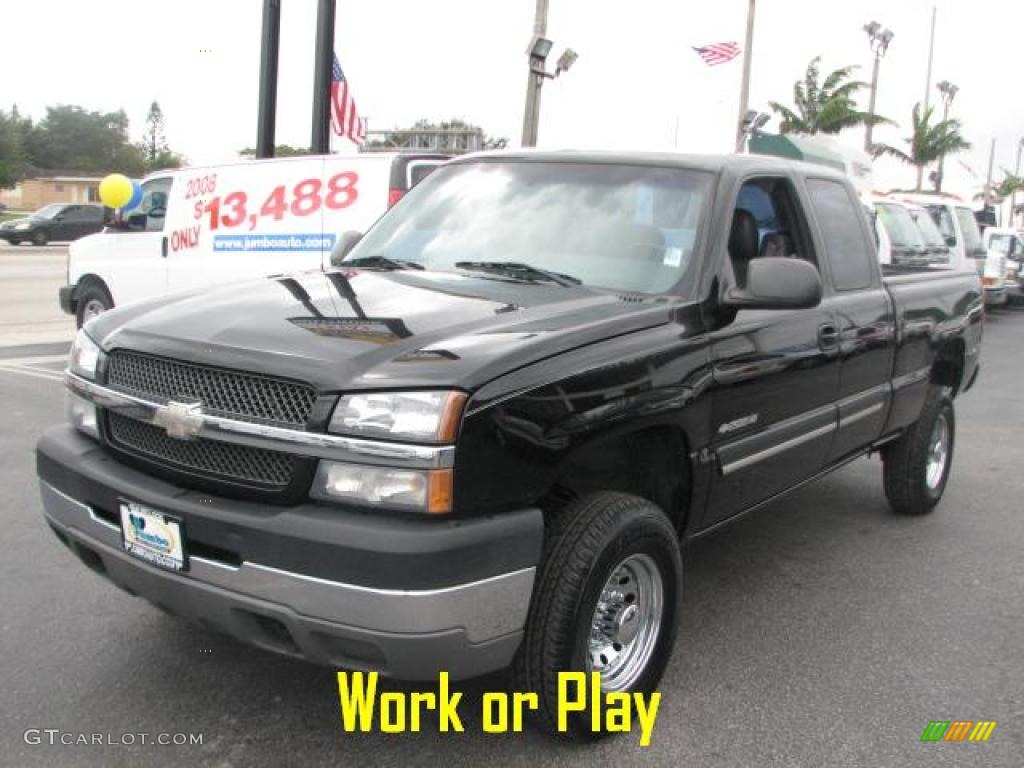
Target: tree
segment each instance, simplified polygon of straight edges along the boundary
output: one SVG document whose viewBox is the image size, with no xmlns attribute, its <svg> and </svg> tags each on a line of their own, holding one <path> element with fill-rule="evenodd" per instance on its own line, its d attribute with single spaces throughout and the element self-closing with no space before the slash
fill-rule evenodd
<svg viewBox="0 0 1024 768">
<path fill-rule="evenodd" d="M 306 147 L 297 147 L 285 144 L 276 144 L 274 150 L 274 157 L 288 157 L 303 156 L 311 154 L 311 150 Z M 241 157 L 252 158 L 256 157 L 256 149 L 252 147 L 247 147 L 237 152 Z"/>
<path fill-rule="evenodd" d="M 158 103 L 154 100 L 150 106 L 146 120 L 146 131 L 143 139 L 139 146 L 144 156 L 147 172 L 168 168 L 179 168 L 183 163 L 182 156 L 170 150 L 165 135 L 163 112 Z"/>
<path fill-rule="evenodd" d="M 851 79 L 858 67 L 851 65 L 834 70 L 825 77 L 824 82 L 820 82 L 820 55 L 809 62 L 803 79 L 794 83 L 794 109 L 776 102 L 769 102 L 770 108 L 781 117 L 780 132 L 784 134 L 791 133 L 815 134 L 819 133 L 836 134 L 847 128 L 893 122 L 886 118 L 859 110 L 854 98 L 859 91 L 869 86 L 866 82 Z"/>
<path fill-rule="evenodd" d="M 20 118 L 16 105 L 9 115 L 0 110 L 0 189 L 10 188 L 23 178 L 27 166 L 28 158 L 25 143 L 26 122 L 30 128 L 31 123 Z"/>
<path fill-rule="evenodd" d="M 876 144 L 874 148 L 874 156 L 890 156 L 917 168 L 917 177 L 915 191 L 921 191 L 924 168 L 945 156 L 970 148 L 970 143 L 965 140 L 960 131 L 960 121 L 954 118 L 932 123 L 934 108 L 922 111 L 921 104 L 916 103 L 912 112 L 912 120 L 913 132 L 911 137 L 904 140 L 909 146 L 909 152 L 886 144 Z"/>
<path fill-rule="evenodd" d="M 58 105 L 47 108 L 46 117 L 34 126 L 28 135 L 26 144 L 31 164 L 41 169 L 95 173 L 121 172 L 130 176 L 141 176 L 146 170 L 146 159 L 141 149 L 129 141 L 129 121 L 123 110 L 108 113 L 90 112 L 73 105 Z"/>
</svg>

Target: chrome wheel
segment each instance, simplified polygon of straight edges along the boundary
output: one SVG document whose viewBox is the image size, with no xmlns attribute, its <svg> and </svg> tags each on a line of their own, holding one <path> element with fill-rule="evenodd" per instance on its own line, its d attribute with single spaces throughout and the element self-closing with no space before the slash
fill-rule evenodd
<svg viewBox="0 0 1024 768">
<path fill-rule="evenodd" d="M 660 632 L 664 607 L 664 592 L 661 573 L 653 559 L 647 554 L 634 554 L 627 557 L 617 565 L 603 587 L 592 618 L 587 661 L 588 670 L 601 673 L 601 687 L 603 691 L 622 691 L 630 688 L 642 674 L 655 648 Z"/>
<path fill-rule="evenodd" d="M 82 316 L 83 325 L 90 320 L 104 312 L 106 308 L 102 301 L 95 299 L 90 299 L 85 305 Z"/>
<path fill-rule="evenodd" d="M 941 485 L 949 455 L 950 432 L 949 424 L 945 414 L 940 413 L 933 428 L 929 442 L 928 457 L 926 471 L 926 482 L 929 489 L 934 491 Z"/>
</svg>

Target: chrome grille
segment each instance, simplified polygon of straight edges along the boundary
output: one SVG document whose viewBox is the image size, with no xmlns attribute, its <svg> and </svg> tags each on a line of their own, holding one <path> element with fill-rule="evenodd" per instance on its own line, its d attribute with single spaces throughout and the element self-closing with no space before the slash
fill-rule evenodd
<svg viewBox="0 0 1024 768">
<path fill-rule="evenodd" d="M 109 437 L 114 447 L 172 468 L 272 488 L 283 488 L 290 483 L 295 469 L 295 459 L 291 455 L 268 450 L 208 440 L 185 441 L 169 437 L 164 430 L 151 424 L 112 412 L 108 414 Z"/>
<path fill-rule="evenodd" d="M 255 374 L 235 372 L 116 349 L 110 356 L 107 372 L 107 383 L 110 388 L 162 403 L 173 400 L 183 402 L 200 401 L 205 413 L 235 419 L 304 428 L 316 398 L 315 390 L 307 385 Z"/>
</svg>

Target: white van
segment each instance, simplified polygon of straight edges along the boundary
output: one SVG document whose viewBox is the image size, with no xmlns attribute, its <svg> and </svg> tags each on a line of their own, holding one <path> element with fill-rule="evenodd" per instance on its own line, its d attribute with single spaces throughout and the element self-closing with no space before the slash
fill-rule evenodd
<svg viewBox="0 0 1024 768">
<path fill-rule="evenodd" d="M 951 195 L 901 194 L 898 199 L 923 207 L 931 216 L 950 249 L 950 265 L 957 269 L 975 269 L 982 278 L 986 305 L 997 306 L 1007 303 L 1007 289 L 1005 281 L 1006 257 L 997 251 L 985 248 L 973 209 L 965 202 Z"/>
<path fill-rule="evenodd" d="M 249 161 L 156 173 L 143 180 L 143 203 L 109 228 L 71 244 L 68 256 L 68 284 L 60 289 L 61 309 L 76 316 L 79 327 L 95 314 L 129 302 L 242 279 L 327 266 L 337 236 L 347 230 L 363 231 L 415 184 L 448 158 L 440 154 L 365 153 L 353 156 L 323 155 Z"/>
<path fill-rule="evenodd" d="M 987 227 L 983 237 L 984 245 L 990 252 L 994 251 L 1003 255 L 1006 259 L 1006 279 L 1008 300 L 1017 304 L 1024 295 L 1024 231 L 1011 228 Z"/>
</svg>

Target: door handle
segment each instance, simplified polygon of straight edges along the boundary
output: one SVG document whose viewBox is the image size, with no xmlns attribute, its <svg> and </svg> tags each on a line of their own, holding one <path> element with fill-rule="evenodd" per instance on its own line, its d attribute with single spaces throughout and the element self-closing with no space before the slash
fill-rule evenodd
<svg viewBox="0 0 1024 768">
<path fill-rule="evenodd" d="M 819 326 L 818 331 L 818 343 L 820 348 L 824 350 L 833 348 L 838 346 L 840 335 L 836 326 L 830 323 L 826 323 Z"/>
<path fill-rule="evenodd" d="M 168 237 L 163 235 L 161 243 L 161 254 L 163 258 L 166 258 L 168 254 Z"/>
</svg>

